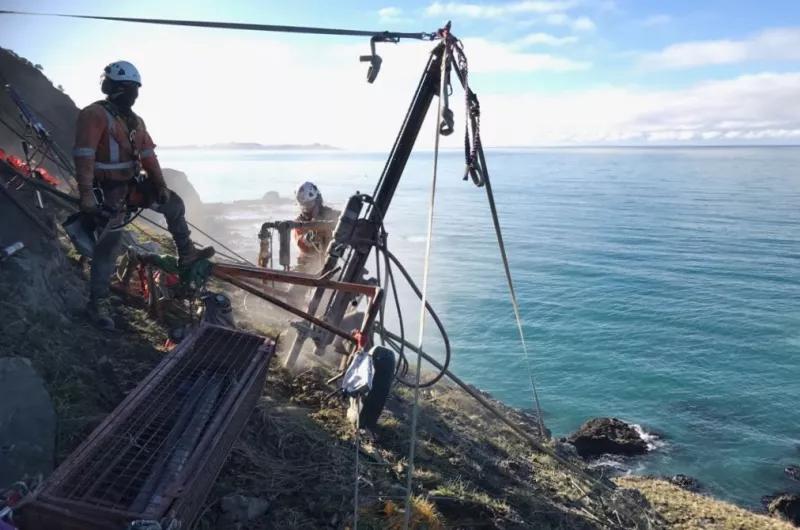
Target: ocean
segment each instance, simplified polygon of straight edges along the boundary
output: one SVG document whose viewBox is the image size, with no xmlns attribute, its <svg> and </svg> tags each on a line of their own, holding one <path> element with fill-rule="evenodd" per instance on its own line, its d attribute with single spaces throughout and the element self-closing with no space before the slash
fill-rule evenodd
<svg viewBox="0 0 800 530">
<path fill-rule="evenodd" d="M 637 473 L 673 475 L 680 472 L 697 478 L 712 495 L 755 508 L 762 495 L 800 488 L 783 474 L 784 466 L 800 463 L 800 269 L 800 148 L 629 148 L 489 149 L 487 158 L 531 352 L 531 363 L 547 425 L 556 436 L 567 435 L 590 417 L 616 416 L 660 435 L 654 452 L 620 464 Z M 463 152 L 442 152 L 439 165 L 429 296 L 447 328 L 453 347 L 452 369 L 464 379 L 509 404 L 529 409 L 533 406 L 526 363 L 517 334 L 484 190 L 462 180 Z M 341 206 L 355 190 L 371 194 L 385 162 L 385 154 L 338 151 L 234 151 L 162 150 L 162 165 L 185 171 L 205 202 L 257 199 L 272 189 L 287 198 L 303 180 L 314 180 L 331 206 Z M 433 163 L 432 152 L 414 154 L 386 219 L 390 247 L 405 263 L 421 283 L 428 199 Z M 254 259 L 258 246 L 256 235 L 263 220 L 293 217 L 291 206 L 231 215 L 232 228 L 224 235 L 236 250 Z M 406 288 L 401 291 L 407 334 L 415 342 L 419 305 Z M 432 325 L 427 326 L 425 349 L 440 355 L 442 347 Z"/>
</svg>

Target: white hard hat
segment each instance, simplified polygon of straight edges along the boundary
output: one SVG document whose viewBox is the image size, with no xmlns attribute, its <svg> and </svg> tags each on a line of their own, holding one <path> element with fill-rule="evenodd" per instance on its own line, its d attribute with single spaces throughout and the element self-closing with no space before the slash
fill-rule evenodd
<svg viewBox="0 0 800 530">
<path fill-rule="evenodd" d="M 314 183 L 310 182 L 305 182 L 296 190 L 296 200 L 301 207 L 311 207 L 318 201 L 321 196 L 320 191 Z"/>
<path fill-rule="evenodd" d="M 111 63 L 104 68 L 103 78 L 115 81 L 131 81 L 136 83 L 141 87 L 141 77 L 136 67 L 132 63 L 125 61 L 118 61 Z"/>
</svg>

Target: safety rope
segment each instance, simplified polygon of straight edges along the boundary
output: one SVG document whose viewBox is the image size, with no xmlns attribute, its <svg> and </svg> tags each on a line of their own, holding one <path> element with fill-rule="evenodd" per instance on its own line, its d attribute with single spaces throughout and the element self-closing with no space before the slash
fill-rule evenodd
<svg viewBox="0 0 800 530">
<path fill-rule="evenodd" d="M 19 132 L 14 126 L 9 123 L 4 119 L 0 117 L 0 123 L 4 126 L 9 130 L 21 140 L 26 141 L 28 140 L 27 136 L 23 133 Z M 69 170 L 70 174 L 72 172 L 72 168 L 64 167 L 63 162 L 54 158 L 48 153 L 50 152 L 45 151 L 43 156 L 58 167 L 63 171 Z"/>
<path fill-rule="evenodd" d="M 231 256 L 216 250 L 215 253 L 233 262 L 242 262 L 254 266 L 256 265 L 242 257 L 228 247 L 221 243 L 217 240 L 206 234 L 187 221 L 187 224 L 207 237 L 212 242 L 237 257 Z M 156 221 L 149 218 L 143 215 L 140 215 L 141 219 L 162 230 L 169 233 L 168 227 L 162 225 Z M 146 231 L 134 224 L 133 226 L 139 230 L 142 233 L 149 236 Z"/>
<path fill-rule="evenodd" d="M 518 331 L 524 355 L 531 388 L 537 413 L 539 432 L 540 437 L 544 437 L 545 430 L 543 422 L 542 413 L 538 392 L 535 382 L 528 348 L 522 324 L 522 320 L 507 254 L 503 238 L 496 206 L 488 173 L 484 164 L 483 171 L 483 181 L 485 186 L 493 223 L 503 264 Z"/>
<path fill-rule="evenodd" d="M 20 118 L 24 123 L 26 131 L 30 131 L 32 136 L 45 145 L 53 154 L 58 160 L 54 160 L 49 154 L 48 150 L 41 149 L 45 153 L 43 156 L 52 162 L 63 171 L 69 174 L 74 172 L 74 168 L 68 158 L 53 140 L 49 132 L 45 127 L 43 131 L 35 127 L 33 120 L 38 119 L 46 120 L 54 129 L 59 127 L 40 111 L 22 99 L 8 79 L 1 71 L 0 74 L 0 81 L 16 106 L 20 112 Z M 2 123 L 11 130 L 11 127 L 5 122 Z M 18 132 L 12 131 L 18 136 L 22 137 Z"/>
<path fill-rule="evenodd" d="M 357 30 L 336 28 L 243 23 L 162 19 L 82 15 L 55 13 L 43 13 L 7 10 L 0 10 L 0 14 L 46 16 L 138 23 L 162 25 L 256 31 L 271 32 L 296 33 L 328 35 L 377 37 L 389 39 L 396 39 L 403 38 L 433 41 L 439 35 L 435 32 L 400 32 Z"/>
<path fill-rule="evenodd" d="M 437 117 L 435 121 L 435 137 L 433 171 L 428 214 L 428 223 L 425 254 L 424 260 L 421 303 L 418 338 L 418 349 L 422 351 L 426 316 L 427 294 L 432 244 L 432 239 L 438 166 L 440 137 L 442 132 L 439 121 L 442 115 L 443 103 L 447 89 L 447 75 L 449 64 L 450 39 L 445 34 L 445 44 L 443 48 L 440 66 L 441 75 Z M 412 491 L 419 407 L 419 400 L 422 357 L 418 355 L 416 368 L 408 464 L 403 529 L 408 530 L 411 518 Z"/>
<path fill-rule="evenodd" d="M 354 444 L 355 446 L 355 473 L 354 502 L 353 525 L 354 530 L 358 530 L 359 508 L 360 467 L 360 453 L 361 449 L 360 428 L 360 414 L 362 403 L 361 395 L 359 394 L 356 398 L 356 403 L 357 413 L 355 421 L 356 423 L 356 428 Z"/>
</svg>

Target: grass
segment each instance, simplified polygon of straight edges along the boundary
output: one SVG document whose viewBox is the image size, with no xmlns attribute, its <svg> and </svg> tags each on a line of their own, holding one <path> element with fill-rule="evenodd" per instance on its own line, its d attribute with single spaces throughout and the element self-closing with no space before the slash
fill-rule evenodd
<svg viewBox="0 0 800 530">
<path fill-rule="evenodd" d="M 618 478 L 614 481 L 625 488 L 633 488 L 641 491 L 662 516 L 668 527 L 678 530 L 789 530 L 795 527 L 791 524 L 745 510 L 734 505 L 705 496 L 687 491 L 666 481 L 641 477 L 631 476 Z"/>
<path fill-rule="evenodd" d="M 405 520 L 405 507 L 402 501 L 387 500 L 379 502 L 362 510 L 358 526 L 365 530 L 400 530 L 404 528 Z M 409 519 L 409 528 L 417 530 L 441 530 L 445 528 L 445 524 L 435 504 L 430 500 L 422 496 L 414 496 L 411 500 L 411 515 Z"/>
</svg>

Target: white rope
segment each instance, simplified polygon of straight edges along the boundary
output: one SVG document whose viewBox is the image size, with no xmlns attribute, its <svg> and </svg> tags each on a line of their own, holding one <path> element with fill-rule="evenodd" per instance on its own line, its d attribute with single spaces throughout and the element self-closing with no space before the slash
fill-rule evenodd
<svg viewBox="0 0 800 530">
<path fill-rule="evenodd" d="M 360 422 L 361 400 L 360 394 L 356 399 L 356 403 L 357 413 L 355 423 L 356 423 L 355 442 L 355 475 L 354 498 L 353 529 L 358 530 L 359 502 L 360 470 L 360 460 L 359 455 L 361 447 L 360 446 Z"/>
<path fill-rule="evenodd" d="M 437 118 L 434 122 L 436 127 L 433 172 L 429 205 L 427 234 L 423 273 L 421 304 L 419 321 L 418 348 L 422 351 L 425 326 L 427 294 L 432 238 L 437 177 L 440 136 L 440 120 L 443 102 L 447 89 L 446 80 L 449 45 L 445 44 L 443 51 L 440 66 L 441 74 Z M 411 505 L 413 492 L 412 488 L 413 480 L 417 425 L 419 410 L 419 399 L 422 357 L 417 355 L 417 364 L 416 369 L 409 452 L 403 529 L 408 530 L 411 518 Z"/>
</svg>

